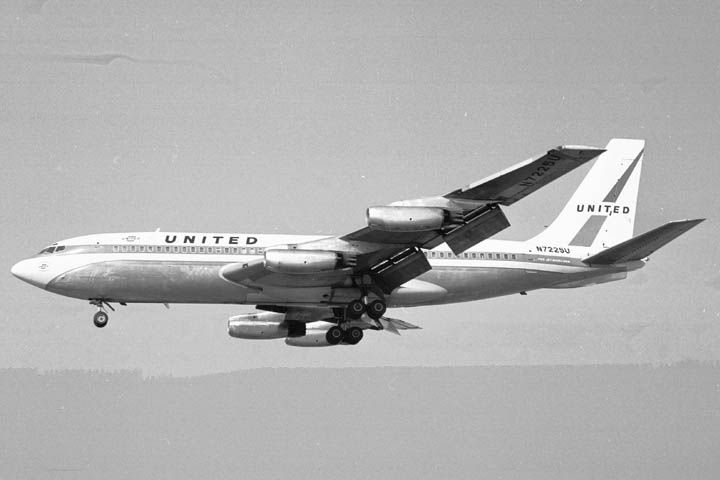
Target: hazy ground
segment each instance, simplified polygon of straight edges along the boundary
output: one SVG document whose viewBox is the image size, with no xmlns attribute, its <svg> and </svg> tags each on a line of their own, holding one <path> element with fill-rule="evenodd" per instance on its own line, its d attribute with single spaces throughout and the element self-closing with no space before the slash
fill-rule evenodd
<svg viewBox="0 0 720 480">
<path fill-rule="evenodd" d="M 666 366 L 399 368 L 336 369 L 262 369 L 190 378 L 142 378 L 139 372 L 93 373 L 75 371 L 43 374 L 27 369 L 0 370 L 0 478 L 315 478 L 490 478 L 575 479 L 579 478 L 708 479 L 720 477 L 720 366 L 689 364 Z"/>
</svg>

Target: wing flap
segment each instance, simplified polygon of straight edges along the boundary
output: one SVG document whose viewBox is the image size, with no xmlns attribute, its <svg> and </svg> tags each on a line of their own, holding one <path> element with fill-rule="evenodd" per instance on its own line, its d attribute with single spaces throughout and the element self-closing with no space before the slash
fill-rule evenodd
<svg viewBox="0 0 720 480">
<path fill-rule="evenodd" d="M 480 209 L 475 216 L 468 219 L 466 223 L 460 226 L 442 237 L 444 241 L 457 256 L 469 248 L 501 231 L 510 226 L 510 224 L 500 207 L 495 205 L 487 208 Z"/>
<path fill-rule="evenodd" d="M 379 322 L 383 329 L 387 331 L 396 335 L 400 335 L 399 330 L 404 330 L 421 329 L 421 327 L 417 326 L 405 321 L 398 319 L 382 316 L 379 321 Z"/>
<path fill-rule="evenodd" d="M 524 161 L 491 176 L 445 195 L 446 198 L 454 199 L 480 201 L 505 205 L 510 205 L 572 170 L 593 159 L 606 150 L 593 147 L 577 146 L 560 146 L 550 150 L 544 155 Z"/>
<path fill-rule="evenodd" d="M 608 265 L 633 261 L 640 260 L 648 256 L 676 238 L 705 220 L 703 219 L 688 220 L 671 222 L 616 245 L 588 258 L 583 260 L 584 263 L 593 265 Z"/>
</svg>

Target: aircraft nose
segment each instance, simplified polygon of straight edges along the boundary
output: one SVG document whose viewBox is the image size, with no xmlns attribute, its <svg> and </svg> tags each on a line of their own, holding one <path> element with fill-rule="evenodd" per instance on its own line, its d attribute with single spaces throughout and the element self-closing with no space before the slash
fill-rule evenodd
<svg viewBox="0 0 720 480">
<path fill-rule="evenodd" d="M 25 279 L 23 273 L 25 269 L 25 264 L 24 266 L 25 261 L 21 261 L 12 266 L 11 270 L 11 274 L 20 279 L 23 280 Z"/>
<path fill-rule="evenodd" d="M 48 281 L 42 278 L 41 271 L 43 269 L 38 267 L 37 263 L 30 259 L 26 259 L 19 262 L 12 266 L 11 270 L 11 274 L 20 279 L 30 284 L 44 289 Z"/>
</svg>

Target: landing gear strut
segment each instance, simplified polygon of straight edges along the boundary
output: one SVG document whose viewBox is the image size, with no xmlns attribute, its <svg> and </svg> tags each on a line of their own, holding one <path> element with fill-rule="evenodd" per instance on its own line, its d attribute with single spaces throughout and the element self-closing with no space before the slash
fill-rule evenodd
<svg viewBox="0 0 720 480">
<path fill-rule="evenodd" d="M 99 300 L 90 300 L 90 304 L 96 306 L 98 310 L 93 317 L 93 321 L 94 325 L 98 328 L 104 328 L 107 324 L 109 319 L 109 315 L 105 312 L 104 306 L 107 306 L 110 310 L 114 311 L 114 308 L 110 304 L 103 300 Z"/>
</svg>

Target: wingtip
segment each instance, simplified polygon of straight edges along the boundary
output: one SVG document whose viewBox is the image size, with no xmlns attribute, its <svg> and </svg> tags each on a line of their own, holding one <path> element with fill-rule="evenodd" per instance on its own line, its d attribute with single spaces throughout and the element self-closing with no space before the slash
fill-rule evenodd
<svg viewBox="0 0 720 480">
<path fill-rule="evenodd" d="M 581 145 L 564 145 L 556 147 L 555 151 L 561 152 L 564 156 L 583 161 L 589 161 L 605 152 L 607 149 L 597 147 Z"/>
</svg>

